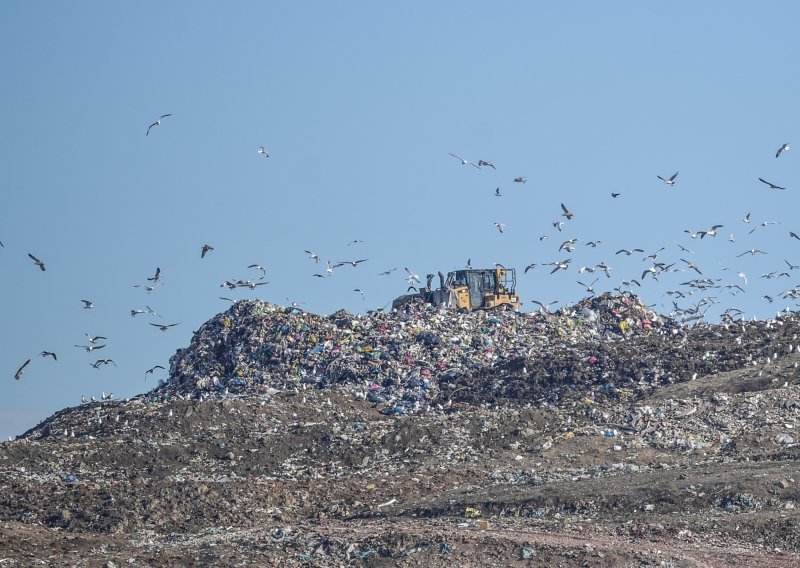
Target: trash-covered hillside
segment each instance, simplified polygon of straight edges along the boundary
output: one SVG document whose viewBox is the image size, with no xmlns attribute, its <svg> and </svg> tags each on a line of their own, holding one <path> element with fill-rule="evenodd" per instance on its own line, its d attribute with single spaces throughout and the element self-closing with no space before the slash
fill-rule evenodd
<svg viewBox="0 0 800 568">
<path fill-rule="evenodd" d="M 0 444 L 0 556 L 6 566 L 42 565 L 162 567 L 178 565 L 381 566 L 559 566 L 788 567 L 800 564 L 800 446 L 797 431 L 800 426 L 800 319 L 792 312 L 769 320 L 683 325 L 642 305 L 636 296 L 605 294 L 553 312 L 480 311 L 463 313 L 417 304 L 395 313 L 318 315 L 257 301 L 241 301 L 206 322 L 171 360 L 170 377 L 153 390 L 127 400 L 99 400 L 63 409 L 15 440 Z"/>
</svg>

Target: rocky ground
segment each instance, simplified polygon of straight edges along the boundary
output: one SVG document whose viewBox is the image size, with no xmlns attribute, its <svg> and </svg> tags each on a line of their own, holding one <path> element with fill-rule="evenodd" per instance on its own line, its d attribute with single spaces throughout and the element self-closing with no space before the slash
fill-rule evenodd
<svg viewBox="0 0 800 568">
<path fill-rule="evenodd" d="M 65 409 L 0 449 L 0 563 L 4 566 L 394 566 L 735 566 L 800 566 L 800 448 L 797 431 L 800 414 L 800 354 L 796 352 L 800 323 L 794 315 L 767 322 L 648 330 L 627 336 L 582 336 L 547 349 L 497 358 L 492 366 L 430 375 L 433 385 L 408 405 L 408 378 L 399 390 L 355 376 L 342 380 L 296 381 L 277 386 L 267 379 L 251 390 L 190 392 L 176 374 L 158 389 L 131 400 L 98 402 Z"/>
</svg>

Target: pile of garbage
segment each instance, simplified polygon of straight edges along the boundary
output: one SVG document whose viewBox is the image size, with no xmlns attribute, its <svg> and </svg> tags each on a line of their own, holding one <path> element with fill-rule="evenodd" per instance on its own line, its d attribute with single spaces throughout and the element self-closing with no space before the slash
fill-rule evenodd
<svg viewBox="0 0 800 568">
<path fill-rule="evenodd" d="M 326 317 L 261 301 L 241 300 L 199 327 L 188 347 L 177 352 L 170 360 L 170 379 L 158 387 L 157 392 L 201 399 L 215 396 L 260 395 L 271 389 L 325 388 L 340 385 L 351 386 L 365 399 L 385 406 L 386 414 L 425 411 L 456 401 L 493 403 L 500 399 L 556 402 L 575 393 L 595 399 L 618 398 L 626 393 L 743 367 L 768 357 L 768 351 L 780 346 L 780 335 L 798 332 L 795 320 L 759 322 L 685 325 L 651 310 L 633 294 L 602 294 L 552 313 L 499 310 L 462 313 L 421 303 L 391 313 L 377 312 L 357 316 L 341 310 Z"/>
</svg>

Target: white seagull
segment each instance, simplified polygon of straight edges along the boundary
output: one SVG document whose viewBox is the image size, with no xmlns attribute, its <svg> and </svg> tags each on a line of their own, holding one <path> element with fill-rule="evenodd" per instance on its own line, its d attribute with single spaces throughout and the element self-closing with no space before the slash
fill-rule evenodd
<svg viewBox="0 0 800 568">
<path fill-rule="evenodd" d="M 260 146 L 258 150 L 258 154 L 262 155 L 267 158 L 270 157 L 269 152 L 262 146 Z"/>
<path fill-rule="evenodd" d="M 790 149 L 790 147 L 789 143 L 784 143 L 777 151 L 775 157 L 777 158 L 781 156 L 781 154 Z"/>
<path fill-rule="evenodd" d="M 675 184 L 675 180 L 678 174 L 677 170 L 671 177 L 667 178 L 666 179 L 660 176 L 656 176 L 666 184 L 670 186 L 672 186 Z"/>
<path fill-rule="evenodd" d="M 404 267 L 404 269 L 407 273 L 408 275 L 407 280 L 409 284 L 413 284 L 414 282 L 419 283 L 421 283 L 421 280 L 419 276 L 408 268 L 409 267 Z"/>
<path fill-rule="evenodd" d="M 161 125 L 161 120 L 172 115 L 171 113 L 167 113 L 160 116 L 156 121 L 149 125 L 146 132 L 146 136 L 149 135 L 149 132 L 153 127 Z"/>
<path fill-rule="evenodd" d="M 477 168 L 480 169 L 478 165 L 471 162 L 457 155 L 450 153 L 448 154 L 456 158 L 460 161 L 462 165 L 468 165 L 466 164 L 472 165 Z"/>
</svg>

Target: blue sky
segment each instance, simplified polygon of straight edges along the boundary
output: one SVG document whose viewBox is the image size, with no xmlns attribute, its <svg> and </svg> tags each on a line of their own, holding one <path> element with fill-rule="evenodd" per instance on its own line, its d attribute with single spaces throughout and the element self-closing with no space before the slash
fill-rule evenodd
<svg viewBox="0 0 800 568">
<path fill-rule="evenodd" d="M 4 317 L 0 332 L 0 436 L 18 434 L 60 408 L 105 391 L 122 398 L 148 390 L 163 373 L 144 377 L 144 370 L 167 361 L 202 323 L 229 305 L 218 296 L 301 302 L 304 309 L 325 314 L 341 308 L 360 313 L 384 305 L 406 290 L 403 266 L 420 274 L 499 262 L 516 268 L 524 312 L 537 308 L 527 300 L 574 302 L 585 296 L 577 268 L 605 262 L 614 269 L 594 286 L 609 291 L 649 267 L 643 255 L 614 255 L 618 249 L 639 247 L 680 268 L 687 258 L 721 285 L 740 284 L 746 291 L 732 296 L 726 287 L 708 292 L 719 300 L 710 314 L 734 305 L 750 317 L 767 317 L 796 304 L 779 293 L 798 285 L 800 273 L 784 263 L 800 264 L 800 244 L 788 231 L 800 232 L 798 157 L 790 151 L 775 159 L 777 148 L 794 139 L 800 76 L 796 73 L 798 5 L 737 2 L 602 3 L 474 2 L 222 3 L 177 1 L 168 3 L 0 3 L 2 150 L 0 228 L 0 288 Z M 673 271 L 637 289 L 644 301 L 665 314 L 672 309 L 670 291 L 697 274 Z M 224 279 L 258 279 L 251 263 L 266 265 L 268 283 L 254 291 L 219 288 Z M 572 269 L 551 275 L 545 265 L 522 275 L 525 265 L 572 258 Z M 107 348 L 90 354 L 78 349 L 87 334 L 108 336 Z M 369 260 L 320 280 L 326 261 Z M 462 166 L 448 153 L 494 162 L 496 169 Z M 139 287 L 160 266 L 163 285 L 148 295 Z M 564 202 L 575 214 L 559 234 L 554 228 Z M 723 224 L 716 238 L 692 239 L 685 231 L 705 230 Z M 130 310 L 147 304 L 164 317 L 130 316 Z M 558 252 L 562 240 L 577 238 L 575 253 Z M 90 368 L 97 358 L 112 358 L 119 367 Z M 146 127 L 165 112 L 173 114 L 145 136 Z M 13 374 L 27 358 L 33 359 L 19 382 Z M 672 189 L 657 180 L 681 171 Z M 42 273 L 26 255 L 30 252 L 47 263 Z M 163 333 L 147 323 L 181 323 Z M 58 352 L 58 362 L 38 356 L 43 349 Z M 790 271 L 790 277 L 760 278 L 771 271 Z M 688 307 L 704 296 L 697 292 L 679 304 Z M 201 261 L 200 249 L 206 242 L 216 248 Z M 306 248 L 323 257 L 318 266 L 306 256 Z M 788 188 L 769 190 L 758 176 Z M 80 300 L 91 299 L 97 307 L 85 311 Z M 768 254 L 737 256 L 754 247 Z M 263 144 L 271 157 L 256 153 Z"/>
</svg>

